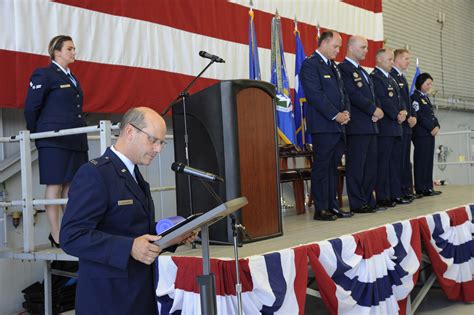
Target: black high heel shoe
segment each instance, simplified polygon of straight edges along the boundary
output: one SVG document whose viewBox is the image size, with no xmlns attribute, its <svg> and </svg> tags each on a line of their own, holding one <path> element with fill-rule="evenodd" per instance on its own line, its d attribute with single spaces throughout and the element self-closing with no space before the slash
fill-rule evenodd
<svg viewBox="0 0 474 315">
<path fill-rule="evenodd" d="M 51 247 L 60 248 L 60 244 L 55 241 L 51 234 L 50 233 L 48 238 L 51 244 Z"/>
</svg>

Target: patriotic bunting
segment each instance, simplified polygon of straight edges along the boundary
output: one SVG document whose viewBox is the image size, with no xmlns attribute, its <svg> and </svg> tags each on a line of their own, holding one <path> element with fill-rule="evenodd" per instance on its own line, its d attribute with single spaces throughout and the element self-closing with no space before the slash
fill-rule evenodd
<svg viewBox="0 0 474 315">
<path fill-rule="evenodd" d="M 286 249 L 278 252 L 239 260 L 240 276 L 242 287 L 242 301 L 244 314 L 303 314 L 305 299 L 305 288 L 307 276 L 307 261 L 304 249 Z M 183 314 L 200 314 L 201 308 L 198 285 L 195 277 L 202 274 L 202 258 L 190 257 L 178 257 L 160 256 L 157 265 L 158 282 L 156 292 L 160 314 L 172 314 L 179 311 Z M 237 301 L 235 286 L 235 265 L 233 260 L 225 260 L 211 259 L 211 270 L 216 279 L 217 309 L 217 314 L 235 314 Z"/>
<path fill-rule="evenodd" d="M 416 222 L 404 221 L 398 223 L 331 240 L 318 243 L 312 250 L 310 261 L 321 294 L 325 303 L 333 314 L 406 314 L 406 299 L 416 283 L 421 259 L 421 245 L 418 226 Z M 326 277 L 319 278 L 322 273 Z"/>
<path fill-rule="evenodd" d="M 411 307 L 409 297 L 417 281 L 421 263 L 421 242 L 422 238 L 438 282 L 449 299 L 474 303 L 474 205 L 469 205 L 444 212 L 387 225 L 377 228 L 333 239 L 240 260 L 243 308 L 244 314 L 304 314 L 308 269 L 308 261 L 313 271 L 322 300 L 331 314 L 411 314 Z M 202 259 L 193 257 L 178 257 L 160 256 L 157 265 L 158 282 L 156 291 L 160 314 L 200 314 L 200 302 L 196 276 L 202 274 Z M 212 259 L 210 268 L 216 277 L 217 306 L 219 314 L 236 314 L 235 266 L 233 260 Z"/>
<path fill-rule="evenodd" d="M 420 223 L 424 244 L 427 250 L 433 269 L 442 288 L 448 299 L 469 302 L 474 302 L 474 241 L 473 237 L 474 231 L 474 206 L 473 204 L 443 212 L 437 213 L 420 219 Z"/>
</svg>

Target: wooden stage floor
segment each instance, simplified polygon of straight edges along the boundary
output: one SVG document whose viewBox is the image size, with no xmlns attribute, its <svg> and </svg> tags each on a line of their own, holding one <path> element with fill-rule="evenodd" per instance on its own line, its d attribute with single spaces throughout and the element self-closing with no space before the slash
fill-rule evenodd
<svg viewBox="0 0 474 315">
<path fill-rule="evenodd" d="M 243 258 L 254 255 L 258 255 L 300 245 L 333 238 L 369 229 L 383 225 L 441 211 L 474 202 L 474 186 L 462 186 L 452 185 L 439 187 L 435 189 L 442 191 L 442 195 L 417 199 L 409 205 L 397 205 L 396 207 L 372 214 L 355 214 L 352 218 L 340 219 L 332 222 L 314 221 L 313 216 L 314 208 L 307 208 L 305 214 L 296 215 L 294 210 L 288 210 L 283 216 L 283 236 L 246 244 L 239 248 L 239 257 Z M 233 246 L 210 245 L 210 256 L 217 258 L 233 258 Z M 201 250 L 199 244 L 195 250 L 188 246 L 181 246 L 174 255 L 179 256 L 201 256 Z M 343 209 L 347 209 L 348 203 L 345 199 Z"/>
</svg>

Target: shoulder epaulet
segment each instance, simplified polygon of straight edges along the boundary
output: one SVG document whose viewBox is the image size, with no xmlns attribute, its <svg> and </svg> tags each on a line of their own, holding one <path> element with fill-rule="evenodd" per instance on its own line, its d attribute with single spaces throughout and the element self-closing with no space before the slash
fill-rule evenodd
<svg viewBox="0 0 474 315">
<path fill-rule="evenodd" d="M 96 158 L 89 161 L 89 163 L 90 163 L 95 166 L 99 166 L 103 164 L 109 163 L 111 161 L 109 157 L 110 156 L 103 156 Z"/>
</svg>

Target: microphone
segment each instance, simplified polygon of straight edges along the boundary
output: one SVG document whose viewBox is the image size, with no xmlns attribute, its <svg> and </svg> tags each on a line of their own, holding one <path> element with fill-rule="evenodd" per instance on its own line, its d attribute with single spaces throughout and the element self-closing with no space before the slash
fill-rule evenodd
<svg viewBox="0 0 474 315">
<path fill-rule="evenodd" d="M 221 63 L 225 63 L 225 60 L 215 55 L 208 53 L 204 51 L 200 51 L 199 54 L 201 57 L 213 60 L 214 62 Z"/>
<path fill-rule="evenodd" d="M 177 173 L 181 173 L 189 175 L 210 181 L 217 182 L 222 182 L 225 180 L 224 179 L 214 174 L 210 173 L 197 169 L 191 167 L 179 162 L 175 162 L 171 164 L 171 169 Z"/>
</svg>

